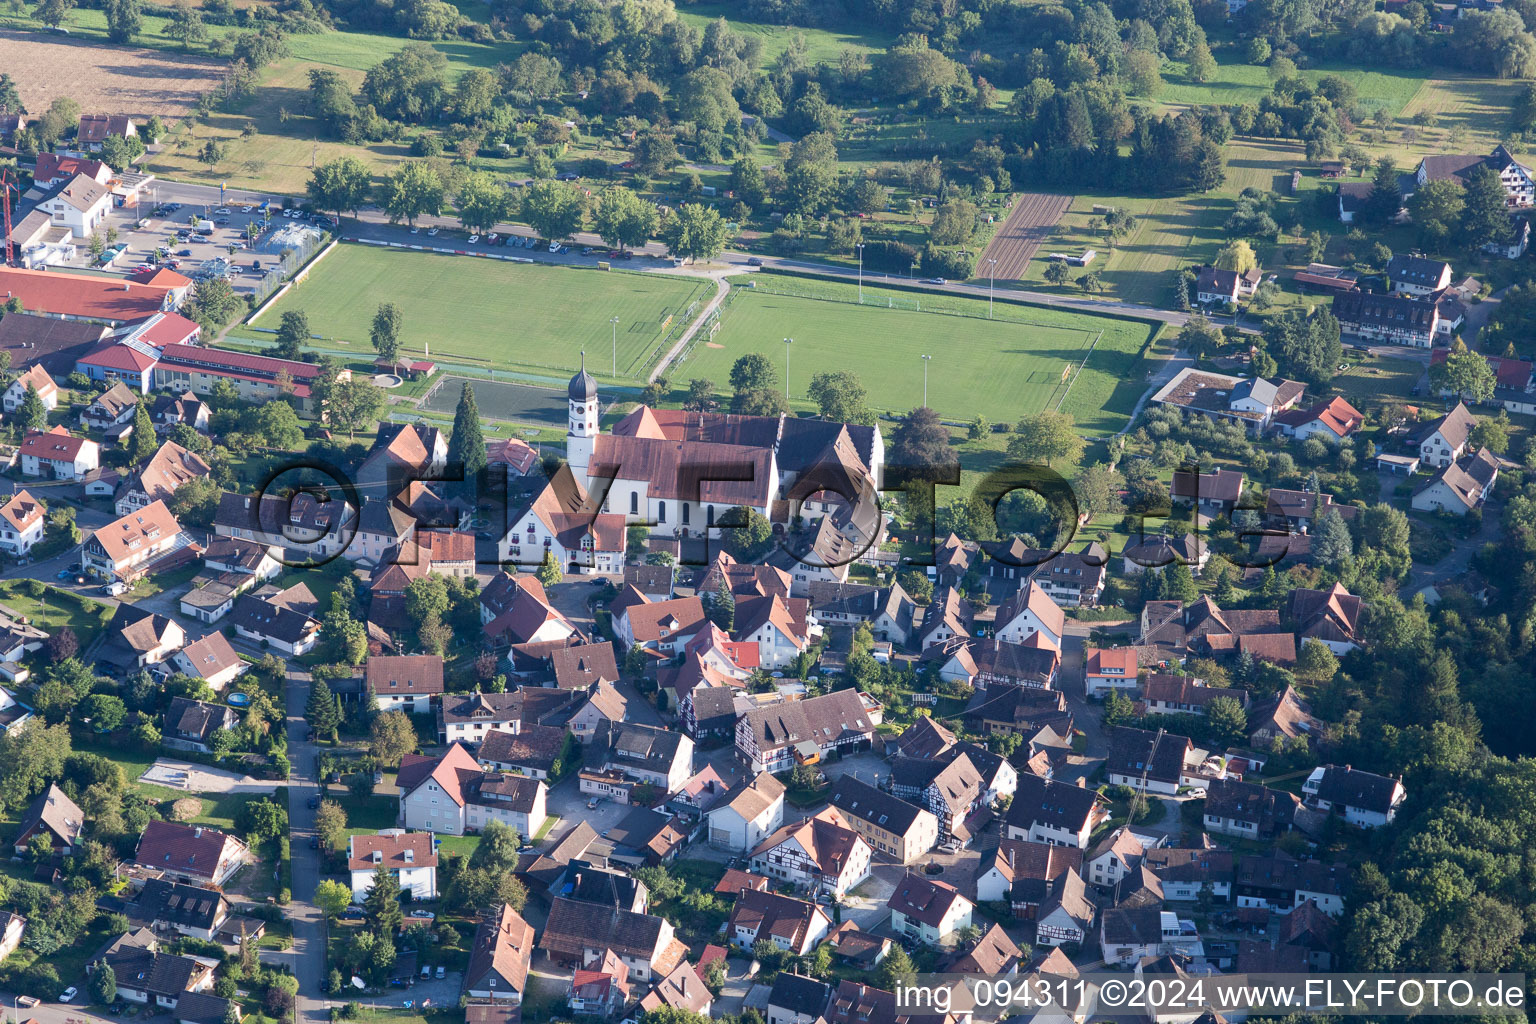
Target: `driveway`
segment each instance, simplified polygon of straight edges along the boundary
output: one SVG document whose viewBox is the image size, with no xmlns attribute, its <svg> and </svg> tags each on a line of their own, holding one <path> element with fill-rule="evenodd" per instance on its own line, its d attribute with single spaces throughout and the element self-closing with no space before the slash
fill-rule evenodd
<svg viewBox="0 0 1536 1024">
<path fill-rule="evenodd" d="M 581 821 L 586 821 L 600 834 L 618 824 L 620 820 L 634 809 L 631 805 L 620 804 L 607 799 L 601 800 L 596 808 L 589 809 L 587 804 L 591 797 L 580 792 L 578 779 L 574 776 L 565 779 L 547 792 L 547 812 L 562 819 L 549 834 L 551 838 L 562 835 Z"/>
<path fill-rule="evenodd" d="M 878 779 L 888 776 L 891 770 L 890 763 L 872 751 L 864 751 L 841 757 L 834 761 L 825 763 L 821 767 L 828 779 L 834 781 L 845 775 L 853 775 L 861 781 L 874 785 Z"/>
<path fill-rule="evenodd" d="M 140 776 L 138 781 L 203 795 L 214 793 L 273 793 L 277 787 L 276 781 L 262 781 L 249 776 L 192 763 L 166 758 L 160 758 Z"/>
</svg>

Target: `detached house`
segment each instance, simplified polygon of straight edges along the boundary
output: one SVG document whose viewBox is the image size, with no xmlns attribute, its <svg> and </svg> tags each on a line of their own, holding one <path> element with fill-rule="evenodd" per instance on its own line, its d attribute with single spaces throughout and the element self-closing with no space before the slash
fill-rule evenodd
<svg viewBox="0 0 1536 1024">
<path fill-rule="evenodd" d="M 1136 690 L 1139 685 L 1139 655 L 1136 647 L 1106 648 L 1087 647 L 1084 652 L 1086 693 L 1089 699 L 1101 699 L 1113 691 L 1127 692 Z"/>
<path fill-rule="evenodd" d="M 190 957 L 162 953 L 152 949 L 125 943 L 107 953 L 101 962 L 112 970 L 116 983 L 116 997 L 134 1003 L 154 1006 L 157 1010 L 175 1010 L 183 997 L 189 993 L 202 993 L 212 986 L 214 974 L 212 967 Z"/>
<path fill-rule="evenodd" d="M 175 822 L 151 820 L 141 834 L 134 861 L 136 865 L 147 870 L 160 872 L 166 877 L 177 878 L 194 883 L 222 887 L 250 858 L 250 852 L 245 843 L 234 837 L 208 827 Z"/>
<path fill-rule="evenodd" d="M 51 784 L 31 802 L 21 816 L 13 845 L 16 854 L 29 854 L 34 839 L 46 840 L 47 847 L 53 853 L 69 856 L 79 842 L 84 829 L 84 813 L 56 784 Z"/>
<path fill-rule="evenodd" d="M 686 947 L 674 937 L 672 925 L 664 918 L 593 903 L 557 897 L 552 903 L 545 928 L 537 943 L 554 960 L 587 968 L 602 962 L 610 950 L 628 967 L 630 980 L 645 982 L 669 974 L 687 953 Z"/>
<path fill-rule="evenodd" d="M 613 616 L 613 629 L 622 648 L 627 649 L 637 646 L 664 656 L 674 656 L 681 653 L 686 644 L 708 623 L 699 597 L 687 597 L 658 602 L 646 602 L 630 605 Z"/>
<path fill-rule="evenodd" d="M 1020 587 L 1011 598 L 998 608 L 995 618 L 994 639 L 1007 643 L 1046 646 L 1059 651 L 1064 633 L 1065 614 L 1061 607 L 1047 595 L 1039 583 L 1031 579 L 1027 585 Z"/>
<path fill-rule="evenodd" d="M 1204 751 L 1197 753 L 1190 738 L 1161 731 L 1156 732 L 1125 727 L 1115 727 L 1110 730 L 1110 750 L 1106 765 L 1107 776 L 1111 785 L 1123 785 L 1146 792 L 1173 796 L 1181 786 L 1198 784 L 1202 789 L 1206 781 L 1197 775 Z"/>
<path fill-rule="evenodd" d="M 787 883 L 806 890 L 840 896 L 861 883 L 869 875 L 872 849 L 860 835 L 850 828 L 838 810 L 828 807 L 813 817 L 778 829 L 753 851 L 749 860 L 749 869 L 781 883 Z"/>
<path fill-rule="evenodd" d="M 455 742 L 441 758 L 410 754 L 403 759 L 396 779 L 400 790 L 399 821 L 405 828 L 458 836 L 477 831 L 492 821 L 499 821 L 524 836 L 536 835 L 546 819 L 547 788 L 543 780 L 485 771 L 466 747 Z"/>
<path fill-rule="evenodd" d="M 1213 781 L 1207 790 L 1203 821 L 1205 829 L 1212 833 L 1256 840 L 1270 840 L 1293 828 L 1301 802 L 1294 794 L 1256 784 L 1225 779 Z"/>
<path fill-rule="evenodd" d="M 1284 435 L 1302 440 L 1315 436 L 1321 437 L 1330 444 L 1339 444 L 1358 431 L 1363 423 L 1363 414 L 1342 398 L 1337 396 L 1327 401 L 1319 403 L 1308 409 L 1288 411 L 1276 417 L 1276 423 Z"/>
<path fill-rule="evenodd" d="M 860 694 L 850 688 L 808 699 L 771 705 L 751 710 L 736 722 L 735 741 L 738 756 L 750 773 L 787 771 L 799 763 L 816 763 L 833 752 L 845 753 L 868 748 L 872 743 L 876 725 Z"/>
<path fill-rule="evenodd" d="M 1331 314 L 1338 320 L 1343 332 L 1366 340 L 1429 349 L 1440 331 L 1441 308 L 1438 303 L 1405 295 L 1354 291 L 1334 295 Z"/>
<path fill-rule="evenodd" d="M 52 480 L 79 480 L 88 473 L 99 468 L 100 446 L 94 441 L 73 436 L 62 424 L 47 431 L 28 431 L 18 451 L 22 475 Z"/>
<path fill-rule="evenodd" d="M 171 441 L 166 441 L 144 465 L 118 492 L 115 499 L 117 515 L 124 516 L 159 501 L 170 501 L 179 487 L 195 479 L 211 477 L 212 469 L 202 457 Z"/>
<path fill-rule="evenodd" d="M 785 786 L 769 773 L 760 773 L 744 780 L 725 794 L 706 814 L 708 825 L 708 841 L 711 846 L 741 852 L 754 849 L 783 824 Z"/>
<path fill-rule="evenodd" d="M 1422 429 L 1417 442 L 1421 461 L 1429 467 L 1442 468 L 1453 464 L 1465 453 L 1471 432 L 1476 425 L 1476 419 L 1463 403 L 1459 402 L 1450 412 Z"/>
<path fill-rule="evenodd" d="M 500 557 L 504 563 L 537 566 L 547 551 L 565 571 L 611 574 L 623 569 L 626 541 L 625 516 L 604 510 L 594 501 L 569 467 L 563 465 L 549 481 L 530 507 L 508 531 L 500 543 Z"/>
<path fill-rule="evenodd" d="M 1483 505 L 1498 479 L 1500 465 L 1498 457 L 1485 448 L 1440 469 L 1430 480 L 1417 488 L 1411 497 L 1411 505 L 1416 510 L 1464 515 Z"/>
<path fill-rule="evenodd" d="M 229 900 L 218 890 L 161 879 L 148 879 L 139 892 L 133 918 L 146 922 L 155 931 L 169 931 L 206 941 L 214 941 L 229 918 L 231 907 Z"/>
<path fill-rule="evenodd" d="M 212 751 L 216 734 L 233 729 L 239 723 L 234 709 L 226 705 L 212 704 L 183 697 L 174 697 L 166 714 L 163 743 L 174 749 L 190 749 L 206 753 Z"/>
<path fill-rule="evenodd" d="M 1004 822 L 1007 839 L 1085 849 L 1094 830 L 1110 816 L 1096 791 L 1080 786 L 1051 781 L 1031 774 L 1021 774 Z"/>
<path fill-rule="evenodd" d="M 1353 769 L 1349 766 L 1326 765 L 1313 770 L 1301 789 L 1309 804 L 1321 811 L 1336 813 L 1350 824 L 1366 828 L 1380 827 L 1392 823 L 1400 806 L 1407 798 L 1401 780 Z"/>
<path fill-rule="evenodd" d="M 828 914 L 817 904 L 776 893 L 747 888 L 736 894 L 734 907 L 727 923 L 726 933 L 733 944 L 748 951 L 759 941 L 766 941 L 797 956 L 806 955 L 826 938 L 833 925 Z"/>
<path fill-rule="evenodd" d="M 535 941 L 535 931 L 510 904 L 504 904 L 478 925 L 463 983 L 463 990 L 470 999 L 520 1005 L 527 987 L 527 980 Z"/>
<path fill-rule="evenodd" d="M 1425 156 L 1413 173 L 1415 183 L 1421 186 L 1432 180 L 1454 181 L 1464 186 L 1468 183 L 1472 171 L 1479 166 L 1486 166 L 1497 172 L 1506 191 L 1506 206 L 1511 209 L 1520 209 L 1532 206 L 1536 201 L 1536 186 L 1531 169 L 1519 163 L 1505 146 L 1500 143 L 1489 155 L 1465 154 Z"/>
<path fill-rule="evenodd" d="M 863 837 L 878 853 L 903 864 L 910 863 L 932 849 L 939 841 L 939 821 L 931 811 L 890 794 L 851 775 L 842 775 L 833 785 L 829 798 L 830 804 L 840 812 L 848 824 Z"/>
<path fill-rule="evenodd" d="M 1198 267 L 1196 286 L 1196 300 L 1200 305 L 1221 304 L 1237 305 L 1240 300 L 1253 295 L 1262 279 L 1262 273 L 1255 267 L 1241 274 L 1235 271 L 1207 266 Z"/>
<path fill-rule="evenodd" d="M 87 238 L 101 227 L 112 207 L 112 190 L 83 173 L 77 173 L 72 179 L 42 200 L 38 205 L 39 210 L 46 212 L 52 224 L 69 230 L 75 238 Z"/>
<path fill-rule="evenodd" d="M 13 414 L 21 408 L 29 386 L 35 389 L 45 409 L 51 411 L 57 408 L 59 392 L 58 386 L 41 363 L 35 364 L 18 375 L 0 397 L 0 404 L 7 415 Z"/>
<path fill-rule="evenodd" d="M 162 500 L 158 500 L 143 508 L 126 514 L 96 531 L 82 548 L 82 569 L 101 577 L 133 580 L 154 568 L 158 562 L 163 569 L 172 554 L 180 552 L 185 556 L 194 556 L 202 551 L 184 532 L 180 524 Z"/>
<path fill-rule="evenodd" d="M 11 496 L 0 509 L 0 549 L 17 558 L 25 558 L 34 546 L 44 539 L 45 531 L 45 512 L 41 503 L 25 489 Z"/>
<path fill-rule="evenodd" d="M 900 936 L 932 946 L 952 944 L 956 932 L 971 925 L 973 904 L 949 883 L 909 872 L 902 877 L 888 901 L 891 917 L 891 929 Z"/>
<path fill-rule="evenodd" d="M 402 892 L 409 892 L 414 900 L 434 900 L 438 895 L 436 875 L 438 859 L 434 834 L 427 832 L 407 832 L 401 829 L 386 829 L 374 835 L 352 835 L 348 843 L 348 867 L 354 899 L 361 904 L 374 883 L 374 876 L 381 869 L 393 875 Z"/>
<path fill-rule="evenodd" d="M 737 642 L 755 643 L 758 648 L 759 664 L 766 669 L 776 669 L 793 662 L 812 641 L 812 628 L 807 620 L 808 604 L 805 599 L 795 598 L 784 601 L 776 595 L 738 600 L 735 609 Z"/>
<path fill-rule="evenodd" d="M 1385 268 L 1385 274 L 1394 293 L 1423 297 L 1437 294 L 1451 285 L 1453 273 L 1451 265 L 1443 261 L 1433 260 L 1419 255 L 1398 253 L 1394 255 Z"/>
<path fill-rule="evenodd" d="M 1170 489 L 1170 496 L 1174 502 L 1195 505 L 1201 513 L 1212 516 L 1229 515 L 1242 496 L 1246 480 L 1245 474 L 1232 470 L 1218 469 L 1209 473 L 1175 470 Z"/>
<path fill-rule="evenodd" d="M 437 655 L 401 656 L 375 656 L 368 658 L 365 666 L 364 689 L 375 697 L 381 710 L 399 710 L 414 714 L 428 713 L 431 709 L 431 697 L 444 694 L 442 657 Z"/>
</svg>

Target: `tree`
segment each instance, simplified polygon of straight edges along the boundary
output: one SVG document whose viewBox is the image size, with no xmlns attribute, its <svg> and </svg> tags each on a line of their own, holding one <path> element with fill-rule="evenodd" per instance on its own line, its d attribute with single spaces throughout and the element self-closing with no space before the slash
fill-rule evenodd
<svg viewBox="0 0 1536 1024">
<path fill-rule="evenodd" d="M 513 213 L 514 203 L 510 190 L 493 175 L 487 172 L 478 172 L 465 177 L 458 190 L 456 204 L 460 220 L 466 229 L 478 233 L 485 233 L 509 218 Z"/>
<path fill-rule="evenodd" d="M 224 146 L 214 139 L 209 137 L 198 151 L 197 160 L 207 165 L 210 169 L 216 166 L 224 159 L 226 151 Z"/>
<path fill-rule="evenodd" d="M 1390 157 L 1383 156 L 1377 163 L 1373 176 L 1372 188 L 1357 214 L 1358 219 L 1366 223 L 1378 226 L 1384 225 L 1398 216 L 1402 206 L 1401 193 L 1396 169 Z"/>
<path fill-rule="evenodd" d="M 1507 194 L 1498 172 L 1488 165 L 1480 163 L 1473 168 L 1467 177 L 1461 221 L 1461 239 L 1469 252 L 1476 252 L 1486 244 L 1504 240 L 1510 236 L 1511 230 Z"/>
<path fill-rule="evenodd" d="M 1243 743 L 1248 735 L 1246 713 L 1243 707 L 1235 698 L 1228 696 L 1219 696 L 1208 702 L 1206 711 L 1207 723 L 1213 739 L 1225 744 Z"/>
<path fill-rule="evenodd" d="M 436 171 L 422 161 L 406 162 L 388 176 L 382 187 L 379 200 L 391 223 L 403 221 L 412 226 L 421 215 L 440 215 L 445 199 L 445 188 Z"/>
<path fill-rule="evenodd" d="M 974 204 L 963 200 L 954 200 L 941 205 L 936 209 L 930 228 L 930 239 L 935 245 L 946 246 L 960 245 L 969 240 L 976 230 L 978 211 Z"/>
<path fill-rule="evenodd" d="M 321 910 L 327 920 L 333 920 L 341 915 L 352 902 L 353 893 L 350 887 L 344 883 L 328 879 L 321 879 L 316 885 L 313 902 L 316 907 Z"/>
<path fill-rule="evenodd" d="M 26 430 L 42 430 L 47 428 L 48 412 L 35 386 L 29 382 L 18 414 L 21 422 Z"/>
<path fill-rule="evenodd" d="M 66 19 L 69 13 L 76 5 L 76 0 L 40 0 L 34 11 L 34 17 L 41 22 L 51 28 L 58 29 Z"/>
<path fill-rule="evenodd" d="M 408 715 L 400 711 L 385 711 L 375 717 L 370 725 L 369 752 L 383 765 L 398 765 L 403 756 L 414 751 L 417 746 L 417 736 Z"/>
<path fill-rule="evenodd" d="M 1485 448 L 1496 454 L 1503 454 L 1509 449 L 1511 424 L 1507 411 L 1501 410 L 1497 418 L 1481 418 L 1472 429 L 1469 436 L 1472 443 L 1479 448 Z"/>
<path fill-rule="evenodd" d="M 346 211 L 356 217 L 358 209 L 367 202 L 372 190 L 372 176 L 367 166 L 354 157 L 343 157 L 319 166 L 312 172 L 306 192 L 317 209 L 333 211 L 338 218 Z"/>
<path fill-rule="evenodd" d="M 344 842 L 347 837 L 347 817 L 344 809 L 338 801 L 323 798 L 316 812 L 315 823 L 317 834 L 323 847 L 328 850 L 338 849 Z"/>
<path fill-rule="evenodd" d="M 550 587 L 562 581 L 563 575 L 561 568 L 550 550 L 545 550 L 536 572 L 537 577 L 543 586 Z"/>
<path fill-rule="evenodd" d="M 1239 239 L 1229 243 L 1220 250 L 1215 259 L 1214 266 L 1220 269 L 1231 270 L 1241 275 L 1258 267 L 1257 257 L 1247 241 Z"/>
<path fill-rule="evenodd" d="M 290 310 L 284 312 L 281 317 L 272 354 L 278 358 L 298 360 L 302 353 L 302 347 L 310 341 L 310 328 L 306 313 L 302 310 Z"/>
<path fill-rule="evenodd" d="M 298 449 L 304 442 L 303 429 L 291 405 L 284 401 L 272 401 L 247 412 L 241 419 L 241 425 L 244 430 L 258 438 L 269 448 L 289 450 Z"/>
<path fill-rule="evenodd" d="M 1456 179 L 1432 179 L 1416 187 L 1407 204 L 1415 227 L 1424 243 L 1431 247 L 1439 247 L 1447 241 L 1460 224 L 1465 204 L 1465 194 L 1462 186 Z"/>
<path fill-rule="evenodd" d="M 1070 272 L 1066 263 L 1059 261 L 1053 261 L 1047 264 L 1043 276 L 1047 282 L 1057 286 L 1065 285 L 1070 276 Z"/>
<path fill-rule="evenodd" d="M 631 190 L 621 186 L 611 186 L 602 193 L 594 217 L 594 228 L 607 245 L 620 249 L 643 244 L 655 233 L 658 223 L 658 214 L 655 205 L 642 199 Z"/>
<path fill-rule="evenodd" d="M 328 423 L 334 428 L 347 431 L 350 439 L 360 430 L 371 431 L 378 420 L 385 404 L 385 393 L 367 375 L 353 374 L 349 378 L 335 382 L 328 390 L 323 401 Z"/>
<path fill-rule="evenodd" d="M 125 719 L 127 713 L 125 704 L 120 698 L 107 694 L 90 694 L 76 706 L 81 717 L 89 720 L 93 728 L 99 732 L 112 732 L 117 730 Z"/>
<path fill-rule="evenodd" d="M 772 541 L 772 527 L 766 517 L 754 509 L 744 506 L 736 506 L 719 515 L 716 525 L 721 528 L 721 545 L 726 552 L 741 562 L 754 562 L 766 553 Z"/>
<path fill-rule="evenodd" d="M 759 389 L 773 390 L 779 387 L 779 376 L 776 368 L 766 355 L 759 353 L 748 353 L 739 357 L 733 362 L 729 379 L 734 392 L 738 394 Z"/>
<path fill-rule="evenodd" d="M 368 927 L 375 935 L 394 936 L 404 918 L 400 903 L 400 885 L 393 869 L 388 865 L 381 864 L 375 871 L 372 882 L 365 895 L 363 904 L 365 917 Z M 400 712 L 387 712 L 383 717 L 394 715 L 405 716 Z"/>
<path fill-rule="evenodd" d="M 158 440 L 155 432 L 147 398 L 141 398 L 136 404 L 132 432 L 128 440 L 130 465 L 136 465 L 152 456 L 158 448 Z"/>
<path fill-rule="evenodd" d="M 711 621 L 722 630 L 729 632 L 734 629 L 735 600 L 727 579 L 723 575 L 715 593 L 708 603 L 707 614 Z"/>
<path fill-rule="evenodd" d="M 1485 356 L 1464 350 L 1451 352 L 1443 362 L 1432 364 L 1429 369 L 1430 382 L 1439 390 L 1448 392 L 1460 401 L 1485 402 L 1491 398 L 1497 385 L 1497 376 Z"/>
<path fill-rule="evenodd" d="M 102 1005 L 109 1005 L 115 1002 L 117 998 L 117 981 L 115 973 L 112 967 L 104 961 L 97 964 L 90 978 L 89 990 L 94 1001 Z"/>
<path fill-rule="evenodd" d="M 1320 306 L 1309 312 L 1299 309 L 1289 309 L 1272 318 L 1264 333 L 1265 349 L 1276 359 L 1279 369 L 1289 377 L 1322 386 L 1334 377 L 1343 354 L 1339 323 L 1325 307 Z"/>
<path fill-rule="evenodd" d="M 1079 463 L 1086 444 L 1075 430 L 1075 423 L 1070 415 L 1050 410 L 1046 410 L 1021 420 L 1008 447 L 1009 457 L 1020 461 L 1050 465 L 1063 460 L 1069 463 Z"/>
<path fill-rule="evenodd" d="M 1351 536 L 1347 525 L 1336 508 L 1330 508 L 1316 523 L 1311 542 L 1311 553 L 1320 565 L 1337 571 L 1352 556 L 1353 548 Z"/>
<path fill-rule="evenodd" d="M 684 404 L 686 408 L 701 411 L 707 410 L 715 405 L 714 398 L 715 386 L 713 381 L 707 378 L 695 378 L 690 380 Z"/>
<path fill-rule="evenodd" d="M 182 312 L 205 327 L 205 333 L 214 334 L 231 320 L 237 311 L 244 307 L 244 302 L 235 293 L 229 281 L 220 277 L 209 277 L 198 282 L 194 288 L 190 308 L 184 308 Z"/>
<path fill-rule="evenodd" d="M 310 694 L 306 702 L 304 719 L 319 736 L 333 738 L 341 722 L 341 716 L 336 697 L 330 689 L 325 679 L 317 674 L 312 681 Z"/>
<path fill-rule="evenodd" d="M 113 43 L 129 43 L 142 29 L 142 13 L 139 0 L 106 0 L 104 7 L 108 28 L 108 40 Z"/>
<path fill-rule="evenodd" d="M 541 237 L 555 241 L 565 239 L 580 229 L 584 218 L 583 199 L 570 185 L 555 181 L 538 181 L 525 189 L 522 201 L 522 216 Z"/>
<path fill-rule="evenodd" d="M 856 374 L 851 371 L 842 370 L 817 373 L 812 378 L 808 391 L 809 396 L 815 401 L 823 418 L 834 422 L 861 423 L 869 416 L 865 405 L 866 393 Z"/>
<path fill-rule="evenodd" d="M 487 467 L 488 463 L 484 438 L 474 392 L 467 380 L 463 385 L 456 409 L 447 451 L 448 464 L 462 466 L 463 478 L 463 488 L 466 493 L 473 493 L 479 476 Z"/>
<path fill-rule="evenodd" d="M 672 255 L 689 260 L 711 259 L 723 249 L 727 236 L 726 224 L 715 209 L 698 204 L 682 204 L 662 226 L 662 238 Z"/>
<path fill-rule="evenodd" d="M 1326 645 L 1317 640 L 1308 638 L 1303 643 L 1298 655 L 1294 671 L 1297 676 L 1318 683 L 1323 683 L 1332 680 L 1338 671 L 1339 665 L 1338 659 Z"/>
<path fill-rule="evenodd" d="M 373 346 L 380 359 L 394 365 L 399 359 L 401 344 L 400 336 L 403 326 L 403 315 L 399 307 L 391 303 L 381 303 L 373 318 L 370 337 Z"/>
<path fill-rule="evenodd" d="M 366 629 L 360 621 L 343 611 L 331 611 L 323 618 L 318 636 L 318 642 L 328 659 L 343 664 L 360 665 L 367 654 L 368 647 Z"/>
<path fill-rule="evenodd" d="M 172 6 L 169 18 L 162 34 L 179 41 L 184 49 L 189 49 L 193 43 L 205 42 L 208 38 L 208 32 L 199 10 L 193 7 L 188 0 L 177 0 Z"/>
<path fill-rule="evenodd" d="M 914 981 L 917 974 L 916 968 L 906 951 L 897 943 L 878 966 L 875 973 L 876 985 L 887 991 L 893 991 Z"/>
</svg>

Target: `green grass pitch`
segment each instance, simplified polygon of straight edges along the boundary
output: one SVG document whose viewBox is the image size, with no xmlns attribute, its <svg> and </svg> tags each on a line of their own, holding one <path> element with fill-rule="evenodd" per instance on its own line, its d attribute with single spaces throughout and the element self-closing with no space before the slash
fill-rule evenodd
<svg viewBox="0 0 1536 1024">
<path fill-rule="evenodd" d="M 314 266 L 308 277 L 260 315 L 256 327 L 275 330 L 284 311 L 304 310 L 312 332 L 331 346 L 355 348 L 361 360 L 371 357 L 370 324 L 379 304 L 391 301 L 402 309 L 406 353 L 419 359 L 428 347 L 433 361 L 470 368 L 574 370 L 585 348 L 589 370 L 607 378 L 612 361 L 612 317 L 619 317 L 617 336 L 618 373 L 621 378 L 643 377 L 663 336 L 663 322 L 671 314 L 679 324 L 691 302 L 709 294 L 708 282 L 668 275 L 613 272 L 396 250 L 345 243 Z"/>
<path fill-rule="evenodd" d="M 689 378 L 707 378 L 725 393 L 733 361 L 747 352 L 765 352 L 783 374 L 786 336 L 793 339 L 788 355 L 791 404 L 808 406 L 807 389 L 812 375 L 825 370 L 848 369 L 858 373 L 873 411 L 900 414 L 922 403 L 924 354 L 929 355 L 928 403 L 947 420 L 965 422 L 979 414 L 998 424 L 1056 406 L 1063 393 L 1063 369 L 1089 360 L 1060 405 L 1085 434 L 1109 434 L 1121 429 L 1147 382 L 1142 352 L 1157 329 L 1143 322 L 999 302 L 989 322 L 985 300 L 864 287 L 865 305 L 856 304 L 857 287 L 834 282 L 762 275 L 756 288 L 740 288 L 723 314 L 721 326 L 711 341 L 701 336 L 667 373 L 674 385 L 685 386 Z M 876 305 L 888 299 L 901 309 Z"/>
</svg>

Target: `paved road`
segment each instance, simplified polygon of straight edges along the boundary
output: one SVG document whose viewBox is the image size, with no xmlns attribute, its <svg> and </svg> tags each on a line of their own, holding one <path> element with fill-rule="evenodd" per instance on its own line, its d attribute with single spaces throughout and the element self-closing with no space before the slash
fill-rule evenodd
<svg viewBox="0 0 1536 1024">
<path fill-rule="evenodd" d="M 315 772 L 316 746 L 307 739 L 309 728 L 303 717 L 310 690 L 311 675 L 305 670 L 290 668 L 287 675 L 287 723 L 292 770 L 288 785 L 292 867 L 292 901 L 285 910 L 294 932 L 293 949 L 282 954 L 300 983 L 297 1008 L 299 1020 L 318 1021 L 329 1019 L 328 1004 L 324 998 L 326 926 L 319 912 L 310 901 L 320 877 L 320 853 L 309 846 L 310 836 L 314 834 L 314 811 L 308 807 L 308 800 L 320 792 Z"/>
</svg>

